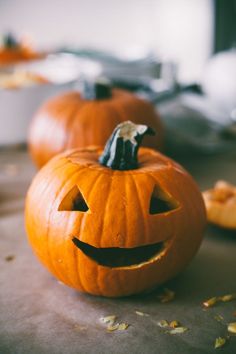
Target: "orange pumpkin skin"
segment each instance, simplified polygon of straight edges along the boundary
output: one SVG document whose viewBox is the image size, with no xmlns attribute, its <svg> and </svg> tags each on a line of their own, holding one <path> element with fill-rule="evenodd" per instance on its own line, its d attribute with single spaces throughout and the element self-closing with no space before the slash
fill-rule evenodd
<svg viewBox="0 0 236 354">
<path fill-rule="evenodd" d="M 179 165 L 159 152 L 146 148 L 139 148 L 139 168 L 133 170 L 123 171 L 113 170 L 102 166 L 97 162 L 102 150 L 95 147 L 84 149 L 68 151 L 55 157 L 38 172 L 31 185 L 27 195 L 26 204 L 26 228 L 31 245 L 40 260 L 54 276 L 69 286 L 78 290 L 92 294 L 113 297 L 128 295 L 142 292 L 166 281 L 174 276 L 186 266 L 199 248 L 206 221 L 206 214 L 203 200 L 197 186 L 191 176 Z M 164 247 L 157 255 L 142 263 L 129 266 L 113 267 L 101 265 L 76 247 L 72 241 L 74 237 L 85 243 L 98 248 L 116 247 L 131 248 L 163 242 Z M 149 213 L 150 198 L 155 187 L 160 188 L 169 200 L 175 201 L 177 207 L 173 210 L 153 215 Z M 90 208 L 87 212 L 70 211 L 65 198 L 76 185 Z"/>
<path fill-rule="evenodd" d="M 0 48 L 0 67 L 3 66 L 15 64 L 19 62 L 24 61 L 32 60 L 37 58 L 42 57 L 42 54 L 36 52 L 32 49 L 30 44 L 25 41 L 24 39 L 20 39 L 16 36 L 13 34 L 9 32 L 10 33 L 5 33 L 2 37 L 2 42 Z"/>
<path fill-rule="evenodd" d="M 0 50 L 0 66 L 15 64 L 19 62 L 33 60 L 42 57 L 42 55 L 38 53 L 34 52 L 31 49 L 27 48 L 22 47 L 18 48 L 14 48 L 8 49 L 9 48 L 4 48 Z"/>
<path fill-rule="evenodd" d="M 86 100 L 81 97 L 80 93 L 75 91 L 64 94 L 50 100 L 43 105 L 36 114 L 30 127 L 28 140 L 30 153 L 33 160 L 38 167 L 41 167 L 50 159 L 57 154 L 67 149 L 86 147 L 91 145 L 104 146 L 111 133 L 118 124 L 127 120 L 131 120 L 137 124 L 146 124 L 158 132 L 158 137 L 146 136 L 142 145 L 159 150 L 163 142 L 163 130 L 159 115 L 155 110 L 152 104 L 145 100 L 139 98 L 133 94 L 127 91 L 118 89 L 112 89 L 112 98 L 97 100 Z"/>
</svg>

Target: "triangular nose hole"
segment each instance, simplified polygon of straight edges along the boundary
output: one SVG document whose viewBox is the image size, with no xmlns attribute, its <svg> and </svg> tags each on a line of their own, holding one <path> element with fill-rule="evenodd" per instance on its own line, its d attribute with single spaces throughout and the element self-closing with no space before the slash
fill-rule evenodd
<svg viewBox="0 0 236 354">
<path fill-rule="evenodd" d="M 58 208 L 58 211 L 74 211 L 87 212 L 89 209 L 87 204 L 83 196 L 79 190 L 77 186 L 74 186 L 67 194 L 63 199 L 60 204 Z"/>
<path fill-rule="evenodd" d="M 179 204 L 177 201 L 165 192 L 159 187 L 157 186 L 156 185 L 151 196 L 149 210 L 149 214 L 153 215 L 154 214 L 159 214 L 169 212 L 178 208 Z"/>
</svg>

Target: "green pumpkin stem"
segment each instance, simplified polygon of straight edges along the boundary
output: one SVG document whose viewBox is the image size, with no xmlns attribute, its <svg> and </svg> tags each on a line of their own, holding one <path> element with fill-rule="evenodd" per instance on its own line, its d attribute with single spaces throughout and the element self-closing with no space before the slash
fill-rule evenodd
<svg viewBox="0 0 236 354">
<path fill-rule="evenodd" d="M 19 43 L 15 36 L 11 33 L 5 33 L 7 34 L 3 35 L 3 40 L 2 38 L 3 46 L 4 48 L 13 49 L 17 48 L 19 47 Z"/>
<path fill-rule="evenodd" d="M 138 157 L 137 159 L 138 150 L 145 135 L 153 135 L 155 134 L 154 130 L 149 127 L 145 125 L 136 125 L 130 121 L 126 121 L 118 125 L 113 132 L 106 144 L 102 155 L 100 156 L 99 161 L 101 164 L 112 169 L 117 170 L 129 170 L 138 168 Z"/>
<path fill-rule="evenodd" d="M 81 95 L 83 99 L 90 100 L 99 100 L 108 99 L 112 97 L 111 82 L 105 78 L 101 78 L 94 81 L 89 81 L 85 80 L 82 82 L 81 89 Z"/>
</svg>

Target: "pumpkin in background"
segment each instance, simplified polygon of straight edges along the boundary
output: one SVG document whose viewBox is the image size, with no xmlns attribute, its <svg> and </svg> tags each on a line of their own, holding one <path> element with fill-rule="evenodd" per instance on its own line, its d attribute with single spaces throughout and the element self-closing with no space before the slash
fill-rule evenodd
<svg viewBox="0 0 236 354">
<path fill-rule="evenodd" d="M 204 204 L 200 191 L 192 178 L 180 165 L 153 149 L 143 148 L 138 149 L 144 135 L 154 132 L 145 125 L 136 125 L 130 122 L 124 122 L 117 127 L 106 145 L 103 154 L 101 148 L 90 147 L 68 151 L 58 155 L 39 171 L 29 189 L 26 202 L 26 227 L 30 243 L 36 254 L 45 266 L 62 282 L 78 290 L 92 294 L 112 297 L 135 294 L 144 291 L 164 282 L 175 275 L 185 267 L 193 257 L 200 245 L 206 220 Z"/>
<path fill-rule="evenodd" d="M 104 146 L 107 140 L 117 124 L 127 120 L 131 120 L 137 124 L 145 124 L 159 132 L 157 137 L 149 136 L 144 141 L 144 145 L 156 149 L 160 148 L 162 141 L 162 127 L 159 116 L 155 110 L 152 104 L 127 91 L 118 89 L 111 89 L 109 83 L 103 80 L 95 82 L 84 82 L 81 92 L 77 91 L 73 91 L 59 96 L 50 100 L 43 105 L 36 114 L 31 125 L 29 135 L 29 148 L 33 160 L 38 167 L 42 166 L 51 158 L 55 155 L 67 149 L 73 148 L 84 147 L 92 145 Z"/>
<path fill-rule="evenodd" d="M 236 186 L 229 183 L 221 180 L 216 183 L 214 187 L 210 189 L 203 192 L 203 196 L 207 212 L 207 218 L 208 222 L 217 225 L 217 226 L 231 230 L 236 230 Z"/>
<path fill-rule="evenodd" d="M 34 52 L 30 46 L 22 41 L 19 40 L 14 36 L 10 33 L 6 33 L 2 38 L 0 46 L 0 66 L 10 65 L 18 63 L 18 62 L 32 60 L 40 57 L 42 56 L 38 53 Z"/>
</svg>

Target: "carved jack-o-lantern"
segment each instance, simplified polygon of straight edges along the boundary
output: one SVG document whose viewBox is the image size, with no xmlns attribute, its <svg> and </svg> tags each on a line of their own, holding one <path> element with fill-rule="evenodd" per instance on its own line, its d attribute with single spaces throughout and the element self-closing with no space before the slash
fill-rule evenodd
<svg viewBox="0 0 236 354">
<path fill-rule="evenodd" d="M 36 176 L 28 192 L 26 204 L 26 226 L 30 242 L 37 255 L 48 269 L 59 279 L 66 284 L 76 289 L 93 294 L 108 296 L 120 296 L 141 292 L 165 281 L 179 272 L 191 259 L 200 245 L 205 221 L 205 209 L 201 194 L 192 178 L 180 165 L 156 151 L 148 148 L 138 148 L 144 134 L 153 132 L 146 126 L 126 122 L 119 125 L 108 142 L 103 153 L 101 149 L 94 147 L 66 152 L 53 158 Z"/>
</svg>

